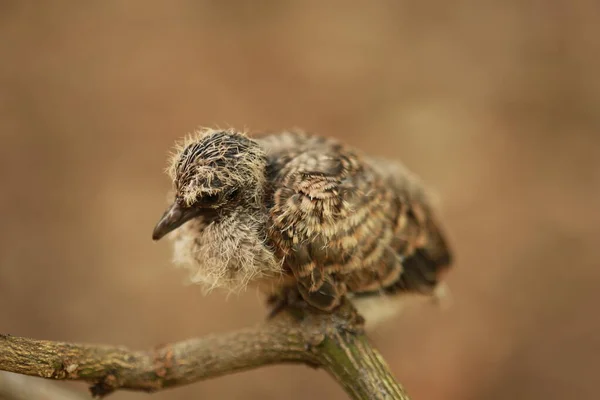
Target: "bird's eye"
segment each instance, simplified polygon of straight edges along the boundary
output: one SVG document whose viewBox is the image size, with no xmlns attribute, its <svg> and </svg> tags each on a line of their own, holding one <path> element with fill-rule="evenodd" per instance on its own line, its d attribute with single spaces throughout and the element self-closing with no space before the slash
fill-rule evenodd
<svg viewBox="0 0 600 400">
<path fill-rule="evenodd" d="M 219 195 L 217 194 L 207 194 L 202 196 L 202 203 L 209 204 L 215 204 L 219 199 Z"/>
</svg>

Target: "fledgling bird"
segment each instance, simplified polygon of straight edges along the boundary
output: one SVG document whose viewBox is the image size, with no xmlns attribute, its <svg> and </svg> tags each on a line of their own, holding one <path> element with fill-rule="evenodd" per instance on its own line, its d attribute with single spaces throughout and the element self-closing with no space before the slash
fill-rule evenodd
<svg viewBox="0 0 600 400">
<path fill-rule="evenodd" d="M 154 228 L 153 239 L 158 240 L 173 230 L 174 262 L 191 270 L 191 280 L 208 288 L 223 287 L 233 290 L 255 283 L 269 295 L 286 297 L 285 292 L 294 292 L 309 305 L 326 312 L 334 310 L 345 295 L 359 306 L 361 301 L 415 294 L 434 295 L 443 274 L 451 264 L 451 254 L 425 189 L 417 177 L 399 163 L 367 156 L 333 139 L 292 131 L 252 138 L 234 130 L 202 129 L 189 136 L 176 147 L 168 169 L 175 191 L 174 201 Z"/>
</svg>

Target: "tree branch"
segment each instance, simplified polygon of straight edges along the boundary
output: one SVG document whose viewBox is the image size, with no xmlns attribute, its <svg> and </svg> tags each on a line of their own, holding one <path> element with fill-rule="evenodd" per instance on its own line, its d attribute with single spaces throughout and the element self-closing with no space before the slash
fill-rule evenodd
<svg viewBox="0 0 600 400">
<path fill-rule="evenodd" d="M 409 400 L 400 385 L 396 382 L 384 360 L 369 343 L 363 331 L 362 319 L 349 304 L 345 304 L 334 314 L 317 314 L 306 310 L 288 309 L 267 322 L 255 327 L 218 335 L 212 335 L 171 344 L 162 345 L 148 351 L 132 351 L 122 347 L 65 343 L 21 338 L 8 335 L 0 335 L 0 370 L 50 379 L 84 381 L 92 384 L 91 391 L 94 396 L 102 397 L 118 389 L 125 389 L 151 392 L 267 365 L 286 363 L 302 363 L 326 369 L 342 386 L 353 399 L 388 399 Z"/>
</svg>

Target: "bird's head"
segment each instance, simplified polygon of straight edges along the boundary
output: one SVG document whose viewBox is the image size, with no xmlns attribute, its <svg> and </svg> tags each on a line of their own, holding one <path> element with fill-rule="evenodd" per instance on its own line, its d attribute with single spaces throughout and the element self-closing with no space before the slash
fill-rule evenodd
<svg viewBox="0 0 600 400">
<path fill-rule="evenodd" d="M 187 137 L 177 145 L 167 171 L 173 182 L 175 193 L 175 199 L 156 226 L 153 233 L 153 239 L 158 240 L 194 217 L 205 215 L 214 215 L 221 211 L 233 208 L 250 201 L 261 201 L 265 180 L 266 155 L 259 145 L 244 134 L 231 130 L 202 129 Z"/>
</svg>

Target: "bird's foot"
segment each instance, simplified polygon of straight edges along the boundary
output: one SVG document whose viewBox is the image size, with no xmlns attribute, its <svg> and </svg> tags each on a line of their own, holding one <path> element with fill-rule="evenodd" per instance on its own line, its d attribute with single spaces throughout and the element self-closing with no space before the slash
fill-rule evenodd
<svg viewBox="0 0 600 400">
<path fill-rule="evenodd" d="M 309 306 L 304 300 L 296 288 L 287 288 L 278 293 L 268 297 L 267 304 L 270 310 L 267 317 L 267 321 L 274 318 L 284 311 L 288 311 L 297 316 L 300 320 Z"/>
</svg>

